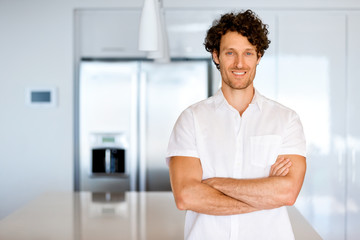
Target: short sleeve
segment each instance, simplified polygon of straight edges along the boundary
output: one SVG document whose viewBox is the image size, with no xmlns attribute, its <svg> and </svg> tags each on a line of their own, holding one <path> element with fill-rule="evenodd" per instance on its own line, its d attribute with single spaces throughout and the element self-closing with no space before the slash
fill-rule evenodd
<svg viewBox="0 0 360 240">
<path fill-rule="evenodd" d="M 283 139 L 280 151 L 280 155 L 291 155 L 289 154 L 300 155 L 306 157 L 306 142 L 302 124 L 299 117 L 294 111 L 291 115 L 283 136 Z"/>
<path fill-rule="evenodd" d="M 200 158 L 198 153 L 196 143 L 196 138 L 194 120 L 192 112 L 190 108 L 184 110 L 177 120 L 174 127 L 169 140 L 166 158 L 167 165 L 171 157 L 176 156 L 183 156 Z"/>
</svg>

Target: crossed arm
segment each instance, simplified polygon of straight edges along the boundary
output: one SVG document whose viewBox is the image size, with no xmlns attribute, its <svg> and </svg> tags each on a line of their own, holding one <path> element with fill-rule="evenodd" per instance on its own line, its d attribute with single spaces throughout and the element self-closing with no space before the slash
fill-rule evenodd
<svg viewBox="0 0 360 240">
<path fill-rule="evenodd" d="M 202 181 L 202 169 L 200 159 L 189 157 L 172 157 L 169 166 L 171 183 L 177 207 L 181 210 L 190 210 L 201 213 L 213 215 L 228 215 L 246 213 L 264 209 L 270 209 L 286 205 L 293 205 L 300 191 L 304 178 L 306 166 L 305 158 L 298 155 L 284 155 L 279 157 L 275 164 L 271 167 L 270 176 L 265 178 L 251 179 L 212 178 Z"/>
</svg>

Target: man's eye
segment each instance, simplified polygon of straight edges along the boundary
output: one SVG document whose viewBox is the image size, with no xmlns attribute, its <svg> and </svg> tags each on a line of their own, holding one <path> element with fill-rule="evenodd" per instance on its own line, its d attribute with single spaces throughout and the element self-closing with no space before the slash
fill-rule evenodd
<svg viewBox="0 0 360 240">
<path fill-rule="evenodd" d="M 225 54 L 229 55 L 233 55 L 233 52 L 228 52 Z"/>
<path fill-rule="evenodd" d="M 251 52 L 246 52 L 246 55 L 249 56 L 253 55 L 253 53 Z"/>
</svg>

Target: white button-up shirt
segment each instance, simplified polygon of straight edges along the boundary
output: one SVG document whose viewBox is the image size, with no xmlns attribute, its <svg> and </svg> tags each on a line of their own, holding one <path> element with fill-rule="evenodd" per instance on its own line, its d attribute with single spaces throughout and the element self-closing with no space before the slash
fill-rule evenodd
<svg viewBox="0 0 360 240">
<path fill-rule="evenodd" d="M 184 111 L 177 120 L 170 138 L 167 155 L 167 161 L 173 156 L 186 156 L 199 158 L 203 169 L 203 179 L 215 177 L 236 178 L 257 178 L 269 176 L 270 167 L 276 160 L 278 155 L 285 154 L 295 154 L 305 156 L 306 152 L 305 138 L 300 120 L 297 114 L 288 108 L 259 94 L 256 90 L 252 101 L 241 117 L 237 110 L 228 104 L 220 89 L 215 95 L 191 106 Z M 187 210 L 185 224 L 185 239 L 203 240 L 243 239 L 250 240 L 267 239 L 286 240 L 295 239 L 285 206 L 275 209 L 258 211 L 250 213 L 227 216 L 212 216 Z"/>
</svg>

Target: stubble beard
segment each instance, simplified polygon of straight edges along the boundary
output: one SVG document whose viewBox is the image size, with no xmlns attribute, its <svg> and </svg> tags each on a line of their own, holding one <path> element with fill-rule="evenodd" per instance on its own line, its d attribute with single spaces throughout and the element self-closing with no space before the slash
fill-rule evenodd
<svg viewBox="0 0 360 240">
<path fill-rule="evenodd" d="M 253 74 L 249 73 L 249 69 L 245 69 L 246 73 L 246 74 L 250 74 L 246 79 L 238 80 L 234 79 L 234 81 L 231 81 L 231 77 L 228 77 L 226 68 L 224 71 L 223 69 L 220 63 L 219 62 L 220 68 L 220 72 L 223 84 L 225 84 L 231 88 L 231 89 L 238 90 L 242 90 L 247 89 L 251 84 L 252 86 L 256 73 L 256 67 Z M 233 70 L 245 70 L 243 69 L 239 69 L 235 68 L 237 69 L 230 69 L 229 72 L 230 75 Z M 238 84 L 236 83 L 241 82 Z"/>
<path fill-rule="evenodd" d="M 243 90 L 247 88 L 253 83 L 253 79 L 249 78 L 241 80 L 237 80 L 235 78 L 234 81 L 231 81 L 231 79 L 226 77 L 226 74 L 224 74 L 225 78 L 223 77 L 223 73 L 222 75 L 222 82 L 228 86 L 232 89 L 237 90 Z"/>
<path fill-rule="evenodd" d="M 235 90 L 243 90 L 249 87 L 252 83 L 252 81 L 248 80 L 247 80 L 245 84 L 237 85 L 234 84 L 230 81 L 224 81 L 226 80 L 222 81 L 231 88 Z"/>
</svg>

